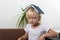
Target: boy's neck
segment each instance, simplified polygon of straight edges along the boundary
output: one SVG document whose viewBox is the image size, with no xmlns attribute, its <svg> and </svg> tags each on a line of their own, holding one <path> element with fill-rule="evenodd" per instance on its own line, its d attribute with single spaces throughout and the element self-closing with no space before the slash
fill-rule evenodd
<svg viewBox="0 0 60 40">
<path fill-rule="evenodd" d="M 40 25 L 40 23 L 36 23 L 38 24 L 32 25 L 32 27 L 36 27 Z"/>
</svg>

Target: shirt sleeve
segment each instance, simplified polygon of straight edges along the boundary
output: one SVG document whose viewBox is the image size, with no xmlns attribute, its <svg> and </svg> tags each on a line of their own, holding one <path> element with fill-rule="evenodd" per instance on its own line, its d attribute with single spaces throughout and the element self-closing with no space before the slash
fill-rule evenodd
<svg viewBox="0 0 60 40">
<path fill-rule="evenodd" d="M 46 33 L 52 28 L 48 25 L 46 25 L 45 24 L 44 29 L 46 32 Z"/>
<path fill-rule="evenodd" d="M 24 29 L 26 32 L 29 32 L 29 25 L 28 23 Z"/>
</svg>

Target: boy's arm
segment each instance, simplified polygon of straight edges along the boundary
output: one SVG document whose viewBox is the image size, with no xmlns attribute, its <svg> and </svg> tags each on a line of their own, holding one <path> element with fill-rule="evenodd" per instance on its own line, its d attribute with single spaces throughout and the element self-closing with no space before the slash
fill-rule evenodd
<svg viewBox="0 0 60 40">
<path fill-rule="evenodd" d="M 50 38 L 58 36 L 57 35 L 57 33 L 51 29 L 47 32 L 49 33 L 43 34 L 39 37 L 39 40 L 44 40 L 45 37 Z"/>
<path fill-rule="evenodd" d="M 25 34 L 21 37 L 17 39 L 19 40 L 24 40 L 28 38 L 28 33 L 26 31 Z"/>
<path fill-rule="evenodd" d="M 51 29 L 47 32 L 49 33 L 43 34 L 44 37 L 53 38 L 51 37 L 56 37 L 57 35 L 57 33 Z"/>
</svg>

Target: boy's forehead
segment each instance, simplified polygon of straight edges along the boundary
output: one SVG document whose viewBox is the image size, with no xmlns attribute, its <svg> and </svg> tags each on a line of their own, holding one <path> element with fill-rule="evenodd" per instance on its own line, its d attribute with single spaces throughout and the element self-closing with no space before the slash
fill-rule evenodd
<svg viewBox="0 0 60 40">
<path fill-rule="evenodd" d="M 29 11 L 25 13 L 27 14 L 25 15 L 30 16 L 32 16 L 35 17 L 40 15 L 38 14 L 37 13 L 32 11 Z"/>
</svg>

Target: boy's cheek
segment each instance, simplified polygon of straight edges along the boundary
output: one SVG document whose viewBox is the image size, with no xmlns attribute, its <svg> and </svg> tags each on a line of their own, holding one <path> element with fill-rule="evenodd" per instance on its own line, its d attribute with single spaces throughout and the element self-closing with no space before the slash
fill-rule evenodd
<svg viewBox="0 0 60 40">
<path fill-rule="evenodd" d="M 33 22 L 38 22 L 38 20 L 34 20 Z"/>
</svg>

